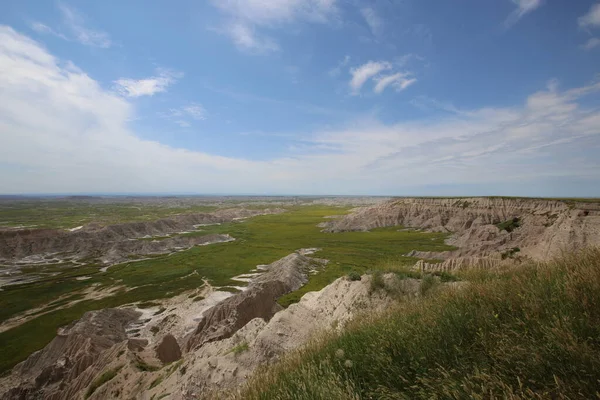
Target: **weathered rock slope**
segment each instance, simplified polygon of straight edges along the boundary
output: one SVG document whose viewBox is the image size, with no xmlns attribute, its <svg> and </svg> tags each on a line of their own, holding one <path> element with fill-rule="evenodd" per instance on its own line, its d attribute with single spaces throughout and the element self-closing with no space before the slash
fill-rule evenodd
<svg viewBox="0 0 600 400">
<path fill-rule="evenodd" d="M 121 260 L 129 254 L 150 254 L 205 243 L 211 240 L 223 241 L 229 238 L 214 236 L 210 238 L 188 237 L 172 238 L 155 241 L 140 242 L 129 240 L 147 237 L 161 236 L 196 230 L 195 228 L 202 225 L 222 223 L 263 214 L 280 213 L 281 209 L 252 210 L 244 209 L 231 209 L 207 213 L 179 215 L 154 221 L 125 223 L 106 226 L 99 226 L 95 224 L 90 224 L 74 231 L 69 231 L 57 229 L 44 229 L 0 230 L 0 259 L 14 261 L 38 255 L 51 254 L 58 254 L 63 257 L 70 256 L 79 259 L 103 254 L 105 262 L 113 262 Z"/>
<path fill-rule="evenodd" d="M 80 397 L 83 390 L 89 386 L 97 375 L 103 371 L 116 355 L 115 346 L 128 340 L 124 327 L 140 315 L 132 310 L 112 309 L 105 309 L 86 313 L 80 320 L 58 330 L 56 338 L 43 349 L 33 354 L 25 361 L 14 368 L 11 375 L 0 381 L 0 392 L 5 391 L 1 399 L 37 399 L 68 400 Z"/>
<path fill-rule="evenodd" d="M 564 249 L 572 250 L 592 245 L 600 245 L 600 203 L 582 202 L 569 202 L 553 200 L 505 198 L 462 198 L 458 199 L 430 198 L 401 198 L 371 207 L 360 208 L 353 213 L 342 218 L 329 220 L 321 225 L 328 232 L 367 230 L 379 227 L 400 226 L 453 233 L 446 243 L 459 247 L 456 251 L 424 254 L 419 253 L 411 254 L 418 257 L 449 259 L 471 258 L 482 259 L 498 259 L 512 249 L 519 248 L 518 255 L 539 260 L 548 260 Z M 500 229 L 497 225 L 517 218 L 519 226 L 510 232 Z M 454 264 L 472 264 L 473 260 L 468 261 L 453 261 Z"/>
<path fill-rule="evenodd" d="M 245 291 L 225 300 L 205 313 L 196 330 L 187 340 L 187 351 L 198 348 L 205 343 L 228 338 L 252 319 L 257 318 L 268 320 L 278 311 L 283 308 L 276 303 L 277 298 L 292 291 L 296 290 L 306 283 L 313 261 L 309 258 L 298 253 L 293 253 L 270 265 L 267 271 L 252 282 Z"/>
</svg>

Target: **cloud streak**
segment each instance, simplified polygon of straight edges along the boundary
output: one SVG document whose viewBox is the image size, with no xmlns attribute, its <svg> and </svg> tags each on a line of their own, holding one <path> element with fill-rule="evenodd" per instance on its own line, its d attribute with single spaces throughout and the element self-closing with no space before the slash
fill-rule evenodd
<svg viewBox="0 0 600 400">
<path fill-rule="evenodd" d="M 384 61 L 368 61 L 368 62 L 358 67 L 350 69 L 350 72 L 352 77 L 349 84 L 354 94 L 358 94 L 363 85 L 371 78 L 379 74 L 380 72 L 391 69 L 392 67 L 391 63 Z"/>
<path fill-rule="evenodd" d="M 543 5 L 543 0 L 511 0 L 517 7 L 509 16 L 505 21 L 505 27 L 509 28 L 516 24 L 521 18 L 530 13 L 538 8 Z"/>
<path fill-rule="evenodd" d="M 360 93 L 361 89 L 368 80 L 372 79 L 375 83 L 373 91 L 377 94 L 381 94 L 387 87 L 391 86 L 395 88 L 397 92 L 401 91 L 416 83 L 417 79 L 413 77 L 411 73 L 407 72 L 400 72 L 384 75 L 381 73 L 393 69 L 393 64 L 386 61 L 370 61 L 360 66 L 350 69 L 351 79 L 349 83 L 352 94 L 356 95 Z"/>
<path fill-rule="evenodd" d="M 263 54 L 277 51 L 281 48 L 276 41 L 264 33 L 264 29 L 274 29 L 286 25 L 300 22 L 325 23 L 329 21 L 330 17 L 337 13 L 336 0 L 279 0 L 275 1 L 265 0 L 210 0 L 224 15 L 225 19 L 224 27 L 213 30 L 228 36 L 240 50 L 257 54 Z"/>
<path fill-rule="evenodd" d="M 95 30 L 87 27 L 85 19 L 76 9 L 67 6 L 59 2 L 59 7 L 62 17 L 62 22 L 68 32 L 66 34 L 50 27 L 40 22 L 31 22 L 30 28 L 39 33 L 52 35 L 68 41 L 74 41 L 84 45 L 102 48 L 111 48 L 112 42 L 108 33 L 99 30 Z"/>
<path fill-rule="evenodd" d="M 183 73 L 163 69 L 158 71 L 157 75 L 149 78 L 139 79 L 122 78 L 115 81 L 115 90 L 123 96 L 130 97 L 152 96 L 157 93 L 165 92 L 170 85 L 174 84 L 177 80 L 183 76 Z"/>
<path fill-rule="evenodd" d="M 599 27 L 600 25 L 600 2 L 591 6 L 590 10 L 583 16 L 578 19 L 578 23 L 579 27 L 585 29 Z"/>
</svg>

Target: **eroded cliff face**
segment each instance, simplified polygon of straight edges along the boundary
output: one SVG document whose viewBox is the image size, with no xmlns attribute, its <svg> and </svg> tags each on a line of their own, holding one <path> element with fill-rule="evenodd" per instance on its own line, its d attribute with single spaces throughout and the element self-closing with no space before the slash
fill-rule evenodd
<svg viewBox="0 0 600 400">
<path fill-rule="evenodd" d="M 89 386 L 96 377 L 100 373 L 111 363 L 117 352 L 116 347 L 127 340 L 125 326 L 139 317 L 139 313 L 131 310 L 115 309 L 106 309 L 87 313 L 79 320 L 59 330 L 57 336 L 43 349 L 35 353 L 14 368 L 11 375 L 0 381 L 0 392 L 5 391 L 1 399 L 40 399 L 65 400 L 79 398 L 83 390 Z"/>
<path fill-rule="evenodd" d="M 271 264 L 266 272 L 251 282 L 246 290 L 223 301 L 206 312 L 195 331 L 186 340 L 186 347 L 188 351 L 196 349 L 206 343 L 227 338 L 245 325 L 252 319 L 257 318 L 268 320 L 283 308 L 277 304 L 276 300 L 283 295 L 298 289 L 307 282 L 309 272 L 318 261 L 297 253 L 293 253 Z"/>
<path fill-rule="evenodd" d="M 377 206 L 361 208 L 343 218 L 329 220 L 321 225 L 326 232 L 334 232 L 358 230 L 367 230 L 379 227 L 399 226 L 452 233 L 446 243 L 459 247 L 456 251 L 434 254 L 417 253 L 411 254 L 418 257 L 447 259 L 472 258 L 478 259 L 497 258 L 518 247 L 520 256 L 541 260 L 549 259 L 566 249 L 572 250 L 592 245 L 600 245 L 600 204 L 530 199 L 495 198 L 462 198 L 458 199 L 416 198 L 401 198 Z M 497 226 L 503 223 L 509 226 L 510 232 Z M 452 263 L 461 264 L 460 260 Z M 473 261 L 463 261 L 468 264 Z"/>
<path fill-rule="evenodd" d="M 215 235 L 184 237 L 176 237 L 153 241 L 139 241 L 134 239 L 158 237 L 190 231 L 205 225 L 217 224 L 258 215 L 280 213 L 281 209 L 250 210 L 245 209 L 228 209 L 215 212 L 179 215 L 154 221 L 125 223 L 106 226 L 90 224 L 73 231 L 57 229 L 42 229 L 0 230 L 0 261 L 15 262 L 20 260 L 32 263 L 42 260 L 45 255 L 55 255 L 59 258 L 83 259 L 87 257 L 97 256 L 107 264 L 123 261 L 130 255 L 158 254 L 202 244 L 234 240 L 227 235 Z"/>
</svg>

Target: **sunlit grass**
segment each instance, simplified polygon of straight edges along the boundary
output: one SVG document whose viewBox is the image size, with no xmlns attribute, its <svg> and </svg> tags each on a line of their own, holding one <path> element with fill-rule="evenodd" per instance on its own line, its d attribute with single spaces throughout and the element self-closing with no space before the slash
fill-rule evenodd
<svg viewBox="0 0 600 400">
<path fill-rule="evenodd" d="M 446 398 L 460 399 L 523 398 L 598 398 L 600 378 L 600 249 L 563 257 L 547 264 L 530 264 L 495 272 L 485 271 L 469 274 L 470 282 L 461 290 L 440 292 L 417 301 L 401 302 L 383 315 L 355 321 L 343 334 L 325 337 L 308 348 L 290 355 L 278 364 L 257 374 L 237 398 L 244 399 L 419 399 Z"/>
</svg>

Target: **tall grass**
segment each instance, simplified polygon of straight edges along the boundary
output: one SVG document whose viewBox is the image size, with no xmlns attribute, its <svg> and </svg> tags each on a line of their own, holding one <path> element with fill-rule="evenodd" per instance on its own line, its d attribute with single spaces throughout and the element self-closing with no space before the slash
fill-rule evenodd
<svg viewBox="0 0 600 400">
<path fill-rule="evenodd" d="M 241 399 L 434 399 L 549 398 L 600 398 L 600 249 L 593 249 L 559 258 L 549 264 L 531 264 L 504 271 L 472 274 L 468 286 L 403 304 L 371 321 L 357 321 L 339 336 L 330 337 L 286 358 L 274 367 L 259 372 L 237 397 Z"/>
</svg>

